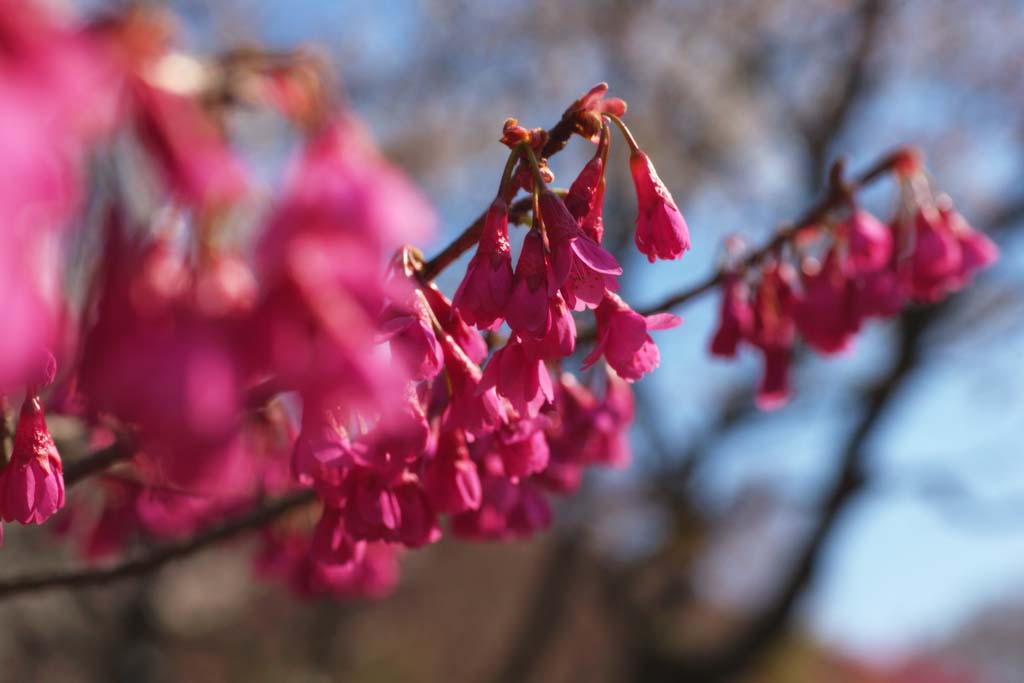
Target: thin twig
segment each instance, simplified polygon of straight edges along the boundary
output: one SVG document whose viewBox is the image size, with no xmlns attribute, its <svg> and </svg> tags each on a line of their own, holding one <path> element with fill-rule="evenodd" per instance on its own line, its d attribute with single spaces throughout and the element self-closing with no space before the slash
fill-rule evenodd
<svg viewBox="0 0 1024 683">
<path fill-rule="evenodd" d="M 106 567 L 75 568 L 46 572 L 34 571 L 0 580 L 0 600 L 22 594 L 58 588 L 76 588 L 102 585 L 124 578 L 141 576 L 153 571 L 170 562 L 196 553 L 210 546 L 266 524 L 292 510 L 312 502 L 316 498 L 313 490 L 302 490 L 279 498 L 271 502 L 259 506 L 242 515 L 223 522 L 190 538 L 161 545 L 139 557 Z"/>
</svg>

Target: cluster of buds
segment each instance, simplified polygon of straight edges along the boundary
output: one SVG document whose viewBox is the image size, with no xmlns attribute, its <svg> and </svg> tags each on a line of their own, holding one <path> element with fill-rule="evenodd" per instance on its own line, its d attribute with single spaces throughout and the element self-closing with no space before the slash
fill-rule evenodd
<svg viewBox="0 0 1024 683">
<path fill-rule="evenodd" d="M 911 303 L 935 303 L 969 283 L 975 273 L 996 261 L 999 249 L 987 236 L 971 228 L 946 195 L 935 195 L 915 153 L 904 149 L 891 157 L 889 165 L 899 180 L 899 202 L 888 226 L 860 206 L 851 190 L 835 182 L 842 216 L 830 217 L 796 229 L 791 239 L 764 253 L 745 254 L 741 246 L 732 241 L 729 255 L 733 262 L 723 270 L 720 321 L 709 347 L 713 356 L 734 358 L 741 343 L 749 344 L 764 356 L 764 373 L 757 392 L 757 405 L 765 410 L 783 406 L 790 396 L 789 367 L 798 336 L 808 348 L 827 356 L 847 351 L 866 320 L 895 316 Z"/>
</svg>

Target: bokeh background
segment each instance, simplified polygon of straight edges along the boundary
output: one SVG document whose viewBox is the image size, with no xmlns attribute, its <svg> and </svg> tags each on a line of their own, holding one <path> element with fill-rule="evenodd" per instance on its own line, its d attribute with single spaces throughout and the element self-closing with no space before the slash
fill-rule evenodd
<svg viewBox="0 0 1024 683">
<path fill-rule="evenodd" d="M 686 215 L 695 247 L 680 261 L 649 265 L 631 246 L 635 203 L 622 144 L 613 145 L 606 213 L 607 238 L 626 268 L 625 298 L 641 306 L 708 275 L 730 233 L 759 244 L 816 198 L 831 162 L 841 154 L 856 171 L 899 143 L 921 147 L 936 186 L 948 192 L 976 227 L 989 232 L 1004 250 L 1000 262 L 947 304 L 867 327 L 853 352 L 836 360 L 801 356 L 791 405 L 768 415 L 752 408 L 757 359 L 722 364 L 706 354 L 718 303 L 712 294 L 684 308 L 685 325 L 658 337 L 662 367 L 638 385 L 633 464 L 626 470 L 594 473 L 580 494 L 560 504 L 555 529 L 527 543 L 480 545 L 450 540 L 406 556 L 398 593 L 380 602 L 304 602 L 252 578 L 242 540 L 116 587 L 22 597 L 0 606 L 0 681 L 606 681 L 639 680 L 708 680 L 765 682 L 1018 683 L 1024 679 L 1024 263 L 1024 6 L 1016 0 L 739 0 L 498 2 L 294 0 L 177 0 L 163 3 L 180 17 L 182 45 L 203 55 L 251 43 L 284 49 L 307 46 L 329 59 L 352 107 L 435 203 L 443 228 L 429 255 L 473 220 L 492 198 L 507 151 L 497 142 L 504 119 L 512 115 L 528 126 L 551 126 L 571 100 L 602 79 L 629 104 L 628 121 Z M 290 142 L 259 117 L 246 113 L 233 122 L 256 167 L 285 153 Z M 592 150 L 579 139 L 551 162 L 558 184 L 566 186 Z M 61 560 L 43 534 L 10 534 L 12 544 L 31 548 Z M 862 198 L 885 218 L 894 188 L 883 183 Z M 91 1 L 62 3 L 85 17 L 118 3 Z M 462 271 L 456 264 L 438 282 L 451 295 Z"/>
</svg>

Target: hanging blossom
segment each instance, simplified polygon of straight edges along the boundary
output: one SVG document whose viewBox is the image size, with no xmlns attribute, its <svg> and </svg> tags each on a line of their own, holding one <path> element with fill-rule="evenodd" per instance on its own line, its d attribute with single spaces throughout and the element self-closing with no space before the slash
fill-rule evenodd
<svg viewBox="0 0 1024 683">
<path fill-rule="evenodd" d="M 555 134 L 506 120 L 501 140 L 510 152 L 495 195 L 480 222 L 430 264 L 414 246 L 431 236 L 434 212 L 409 180 L 379 153 L 364 128 L 331 94 L 321 67 L 300 56 L 237 54 L 213 64 L 176 52 L 167 17 L 142 6 L 78 30 L 60 25 L 30 2 L 2 14 L 0 29 L 11 43 L 0 58 L 0 109 L 5 114 L 8 181 L 0 190 L 6 249 L 0 255 L 0 302 L 12 329 L 0 341 L 0 395 L 24 397 L 9 460 L 0 473 L 0 519 L 41 523 L 65 505 L 61 464 L 43 412 L 77 420 L 93 448 L 123 449 L 123 457 L 92 485 L 68 494 L 67 511 L 52 525 L 92 559 L 122 551 L 138 538 L 181 538 L 258 506 L 265 497 L 305 492 L 316 504 L 265 525 L 255 570 L 305 596 L 381 596 L 395 587 L 400 555 L 450 534 L 480 540 L 522 539 L 553 524 L 552 498 L 575 491 L 590 467 L 623 467 L 630 459 L 628 431 L 635 415 L 631 385 L 658 366 L 661 357 L 651 333 L 681 324 L 671 313 L 639 314 L 621 295 L 622 264 L 605 248 L 603 212 L 612 125 L 627 139 L 638 206 L 634 243 L 649 260 L 679 258 L 691 246 L 688 227 L 670 192 L 624 123 L 626 104 L 600 83 L 569 106 Z M 932 301 L 960 288 L 997 257 L 996 247 L 967 224 L 948 199 L 932 193 L 916 163 L 902 164 L 902 203 L 893 220 L 883 224 L 851 200 L 805 230 L 814 238 L 752 257 L 735 255 L 723 275 L 722 321 L 711 345 L 714 354 L 731 358 L 745 345 L 762 354 L 765 368 L 757 403 L 777 407 L 789 397 L 788 365 L 798 342 L 827 355 L 847 350 L 867 318 L 893 315 L 908 301 Z M 224 114 L 237 102 L 270 108 L 295 128 L 297 143 L 280 185 L 257 198 Z M 567 130 L 595 148 L 566 191 L 557 190 L 546 157 L 567 143 Z M 81 212 L 86 180 L 80 160 L 95 149 L 110 163 L 104 170 L 104 211 Z M 101 231 L 95 264 L 74 263 L 64 244 L 74 225 Z M 452 298 L 429 280 L 475 242 L 477 247 Z M 63 298 L 65 271 L 91 278 L 75 301 Z M 61 363 L 61 377 L 52 381 L 51 354 Z M 125 177 L 124 148 L 138 174 Z M 512 220 L 526 225 L 521 236 L 509 233 Z"/>
<path fill-rule="evenodd" d="M 904 151 L 894 156 L 893 167 L 900 182 L 900 199 L 894 218 L 886 225 L 857 204 L 855 196 L 848 197 L 846 217 L 807 226 L 796 232 L 801 247 L 791 253 L 792 264 L 777 250 L 751 266 L 727 266 L 721 281 L 722 297 L 719 322 L 711 343 L 711 354 L 732 359 L 742 342 L 760 350 L 764 361 L 764 375 L 757 392 L 757 404 L 765 410 L 783 406 L 790 397 L 789 368 L 794 346 L 798 339 L 819 354 L 832 355 L 849 351 L 859 330 L 870 318 L 889 318 L 899 314 L 910 302 L 935 303 L 968 284 L 977 272 L 996 262 L 999 249 L 988 237 L 972 228 L 945 194 L 934 195 L 916 155 Z M 733 260 L 742 261 L 742 254 L 733 253 Z"/>
</svg>

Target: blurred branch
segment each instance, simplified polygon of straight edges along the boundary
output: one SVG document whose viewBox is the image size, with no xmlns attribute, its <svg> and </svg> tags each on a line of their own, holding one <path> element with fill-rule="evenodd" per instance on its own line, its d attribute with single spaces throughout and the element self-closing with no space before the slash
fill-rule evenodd
<svg viewBox="0 0 1024 683">
<path fill-rule="evenodd" d="M 174 560 L 189 556 L 217 543 L 227 540 L 247 531 L 259 528 L 292 510 L 312 502 L 316 498 L 313 490 L 301 490 L 261 505 L 246 513 L 221 523 L 192 537 L 158 546 L 140 557 L 107 567 L 74 568 L 49 572 L 34 571 L 0 580 L 0 600 L 22 594 L 42 591 L 57 588 L 77 588 L 102 585 L 121 579 L 141 576 L 153 571 Z"/>
<path fill-rule="evenodd" d="M 851 19 L 858 24 L 856 42 L 844 64 L 837 70 L 832 87 L 826 94 L 822 106 L 804 121 L 801 127 L 805 138 L 810 160 L 808 178 L 811 183 L 817 183 L 825 169 L 825 165 L 831 146 L 845 127 L 857 101 L 871 85 L 873 77 L 868 67 L 869 61 L 876 48 L 887 4 L 887 0 L 863 0 Z"/>
<path fill-rule="evenodd" d="M 106 447 L 102 448 L 69 463 L 64 469 L 64 487 L 70 487 L 97 473 L 102 472 L 117 463 L 131 458 L 136 450 L 124 440 L 119 440 Z"/>
<path fill-rule="evenodd" d="M 910 309 L 902 317 L 899 351 L 892 369 L 869 393 L 861 416 L 848 438 L 843 450 L 839 470 L 821 505 L 819 518 L 774 598 L 734 636 L 714 652 L 680 656 L 664 652 L 657 648 L 658 639 L 644 636 L 653 635 L 645 617 L 620 597 L 617 605 L 631 623 L 640 620 L 639 628 L 629 630 L 640 635 L 631 639 L 635 657 L 636 674 L 641 681 L 699 681 L 703 683 L 722 681 L 743 670 L 781 637 L 800 597 L 817 575 L 822 553 L 843 512 L 864 485 L 862 468 L 865 446 L 904 382 L 919 365 L 922 336 L 935 317 L 936 309 Z"/>
<path fill-rule="evenodd" d="M 530 680 L 552 644 L 566 614 L 572 587 L 576 581 L 584 544 L 579 533 L 570 531 L 556 536 L 546 558 L 539 570 L 540 575 L 524 612 L 524 618 L 517 628 L 509 646 L 494 675 L 486 679 L 502 683 L 520 683 Z"/>
</svg>

